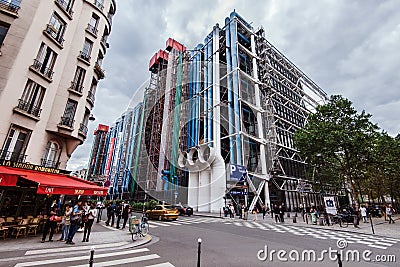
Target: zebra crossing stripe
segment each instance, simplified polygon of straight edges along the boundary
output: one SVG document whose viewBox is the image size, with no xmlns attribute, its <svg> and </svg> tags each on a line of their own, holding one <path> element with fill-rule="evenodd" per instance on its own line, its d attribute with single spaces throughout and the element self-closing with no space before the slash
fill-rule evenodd
<svg viewBox="0 0 400 267">
<path fill-rule="evenodd" d="M 70 257 L 55 259 L 51 259 L 39 261 L 25 262 L 16 264 L 14 267 L 36 266 L 40 266 L 48 264 L 63 263 L 67 262 L 83 260 L 87 260 L 88 257 L 89 256 L 86 255 L 82 256 Z M 140 249 L 129 250 L 123 251 L 118 251 L 110 253 L 99 254 L 95 254 L 95 259 L 116 256 L 145 252 L 149 251 L 150 250 L 146 248 L 142 248 Z M 97 263 L 96 266 L 98 266 Z"/>
<path fill-rule="evenodd" d="M 162 222 L 156 222 L 152 221 L 148 223 L 150 224 L 148 225 L 152 225 L 153 224 L 157 226 L 169 226 L 171 225 L 167 225 Z"/>
<path fill-rule="evenodd" d="M 151 255 L 147 255 L 129 258 L 122 259 L 109 261 L 101 262 L 96 262 L 95 265 L 97 267 L 103 267 L 120 265 L 130 263 L 139 262 L 147 260 L 155 259 L 160 258 L 160 256 L 156 254 L 149 254 Z M 87 264 L 82 264 L 84 265 L 69 266 L 72 267 L 86 267 L 89 265 Z"/>
<path fill-rule="evenodd" d="M 93 246 L 96 249 L 106 248 L 117 247 L 129 244 L 129 242 L 120 242 L 118 243 L 110 243 L 98 245 L 82 246 L 71 247 L 59 248 L 42 249 L 38 250 L 30 250 L 26 251 L 25 255 L 27 256 L 30 255 L 34 255 L 51 253 L 62 252 L 67 252 L 80 250 L 91 249 Z"/>
<path fill-rule="evenodd" d="M 177 222 L 163 222 L 164 224 L 176 226 L 177 225 L 183 225 Z"/>
<path fill-rule="evenodd" d="M 161 264 L 148 265 L 144 267 L 175 267 L 175 266 L 168 262 L 164 263 L 159 263 Z"/>
<path fill-rule="evenodd" d="M 372 245 L 367 245 L 370 247 L 372 247 L 382 249 L 387 249 L 387 247 L 379 246 L 371 244 Z"/>
</svg>

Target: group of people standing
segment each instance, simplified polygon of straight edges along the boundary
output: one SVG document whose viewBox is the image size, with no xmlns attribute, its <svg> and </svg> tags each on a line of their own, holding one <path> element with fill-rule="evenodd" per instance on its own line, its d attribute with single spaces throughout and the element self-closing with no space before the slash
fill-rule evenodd
<svg viewBox="0 0 400 267">
<path fill-rule="evenodd" d="M 47 219 L 44 225 L 42 240 L 41 243 L 45 242 L 47 234 L 49 233 L 49 242 L 52 242 L 55 229 L 57 227 L 57 223 L 61 221 L 62 228 L 61 229 L 61 237 L 57 241 L 66 241 L 66 244 L 74 245 L 73 239 L 75 235 L 79 228 L 84 228 L 84 233 L 83 237 L 82 242 L 89 242 L 89 238 L 94 221 L 97 217 L 97 213 L 98 211 L 94 203 L 83 202 L 80 198 L 75 205 L 65 204 L 62 214 L 58 209 L 56 205 L 52 206 L 47 215 Z"/>
<path fill-rule="evenodd" d="M 106 225 L 109 226 L 111 222 L 111 227 L 114 227 L 115 217 L 116 219 L 116 229 L 120 229 L 121 218 L 123 221 L 121 230 L 125 228 L 130 214 L 131 213 L 131 209 L 130 205 L 122 201 L 123 202 L 114 203 L 116 202 L 111 202 L 106 205 L 107 213 L 107 218 Z"/>
</svg>

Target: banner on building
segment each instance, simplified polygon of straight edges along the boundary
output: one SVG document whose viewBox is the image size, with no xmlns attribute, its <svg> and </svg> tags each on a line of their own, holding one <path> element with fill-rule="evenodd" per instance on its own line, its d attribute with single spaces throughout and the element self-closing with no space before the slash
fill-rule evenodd
<svg viewBox="0 0 400 267">
<path fill-rule="evenodd" d="M 335 201 L 334 197 L 324 197 L 324 203 L 326 208 L 326 212 L 329 214 L 335 215 L 337 214 L 337 210 Z"/>
<path fill-rule="evenodd" d="M 246 167 L 241 165 L 231 164 L 230 176 L 230 180 L 239 181 L 244 181 L 247 172 Z"/>
</svg>

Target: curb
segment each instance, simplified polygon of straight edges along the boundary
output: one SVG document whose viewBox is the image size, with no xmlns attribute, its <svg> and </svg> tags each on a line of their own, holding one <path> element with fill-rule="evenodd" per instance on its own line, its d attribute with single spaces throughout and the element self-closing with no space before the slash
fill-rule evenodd
<svg viewBox="0 0 400 267">
<path fill-rule="evenodd" d="M 132 248 L 137 247 L 150 243 L 152 240 L 152 236 L 148 234 L 147 234 L 144 240 L 136 241 L 133 242 L 132 246 L 129 246 Z"/>
</svg>

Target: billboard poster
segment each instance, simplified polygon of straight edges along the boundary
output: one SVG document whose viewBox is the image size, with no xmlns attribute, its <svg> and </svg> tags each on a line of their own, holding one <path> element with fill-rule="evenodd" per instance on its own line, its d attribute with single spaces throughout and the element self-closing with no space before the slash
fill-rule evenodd
<svg viewBox="0 0 400 267">
<path fill-rule="evenodd" d="M 326 212 L 329 214 L 335 215 L 337 214 L 337 210 L 335 201 L 334 197 L 324 197 L 324 203 L 326 208 Z"/>
</svg>

